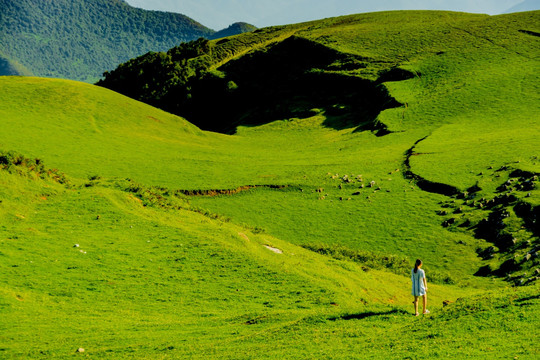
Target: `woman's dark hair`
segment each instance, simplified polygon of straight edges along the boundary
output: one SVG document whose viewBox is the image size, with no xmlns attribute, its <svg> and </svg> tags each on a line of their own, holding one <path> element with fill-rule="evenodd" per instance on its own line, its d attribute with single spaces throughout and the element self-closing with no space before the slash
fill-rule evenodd
<svg viewBox="0 0 540 360">
<path fill-rule="evenodd" d="M 415 273 L 417 273 L 418 268 L 422 263 L 423 262 L 419 259 L 417 259 L 415 263 L 414 272 Z"/>
</svg>

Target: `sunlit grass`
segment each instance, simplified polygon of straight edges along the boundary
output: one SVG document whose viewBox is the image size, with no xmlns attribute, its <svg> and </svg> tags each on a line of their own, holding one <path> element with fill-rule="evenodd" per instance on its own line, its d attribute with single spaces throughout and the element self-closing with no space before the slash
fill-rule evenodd
<svg viewBox="0 0 540 360">
<path fill-rule="evenodd" d="M 463 190 L 478 183 L 481 196 L 493 197 L 512 171 L 496 172 L 502 165 L 538 173 L 537 57 L 534 37 L 516 31 L 525 26 L 533 31 L 538 12 L 498 17 L 449 13 L 413 12 L 368 14 L 329 20 L 279 30 L 294 32 L 340 50 L 380 60 L 362 76 L 391 64 L 416 72 L 414 79 L 384 84 L 404 106 L 382 112 L 378 118 L 393 132 L 379 138 L 369 131 L 337 130 L 323 126 L 327 116 L 323 111 L 305 119 L 280 119 L 260 127 L 240 127 L 234 136 L 203 132 L 183 119 L 95 86 L 70 81 L 30 78 L 0 78 L 0 151 L 13 150 L 57 170 L 43 175 L 20 164 L 0 167 L 0 358 L 64 358 L 89 355 L 94 358 L 357 358 L 366 353 L 372 358 L 525 358 L 538 354 L 535 326 L 539 319 L 538 284 L 514 289 L 500 279 L 475 277 L 474 273 L 485 263 L 497 265 L 505 259 L 482 260 L 475 250 L 491 246 L 465 227 L 443 228 L 442 222 L 452 216 L 462 223 L 467 216 L 478 223 L 489 211 L 472 207 L 453 214 L 466 200 L 424 191 L 404 175 L 406 154 L 414 146 L 415 155 L 410 158 L 411 171 L 431 181 L 449 184 Z M 429 283 L 430 316 L 413 318 L 407 266 L 420 256 L 424 261 Z M 232 195 L 188 197 L 175 190 L 233 189 L 248 185 L 276 185 L 280 188 L 257 187 Z M 538 241 L 513 212 L 505 221 L 534 244 L 519 250 L 520 260 Z M 538 206 L 538 189 L 516 194 L 522 202 Z M 537 258 L 527 262 L 527 279 L 536 276 Z M 257 40 L 255 32 L 252 44 L 268 44 L 272 37 Z M 267 246 L 283 251 L 274 254 Z"/>
</svg>

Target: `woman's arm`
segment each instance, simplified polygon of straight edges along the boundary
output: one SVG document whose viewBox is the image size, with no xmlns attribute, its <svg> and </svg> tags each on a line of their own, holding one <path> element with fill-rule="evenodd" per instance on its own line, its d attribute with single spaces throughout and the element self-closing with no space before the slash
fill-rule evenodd
<svg viewBox="0 0 540 360">
<path fill-rule="evenodd" d="M 423 279 L 424 287 L 426 292 L 428 291 L 427 282 L 425 275 L 424 275 Z"/>
</svg>

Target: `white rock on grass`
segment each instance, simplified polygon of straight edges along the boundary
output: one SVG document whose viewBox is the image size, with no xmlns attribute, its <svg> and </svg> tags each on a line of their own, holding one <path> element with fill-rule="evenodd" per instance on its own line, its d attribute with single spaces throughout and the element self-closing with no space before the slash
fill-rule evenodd
<svg viewBox="0 0 540 360">
<path fill-rule="evenodd" d="M 277 248 L 267 245 L 263 245 L 264 247 L 273 252 L 277 254 L 283 254 L 283 251 Z"/>
</svg>

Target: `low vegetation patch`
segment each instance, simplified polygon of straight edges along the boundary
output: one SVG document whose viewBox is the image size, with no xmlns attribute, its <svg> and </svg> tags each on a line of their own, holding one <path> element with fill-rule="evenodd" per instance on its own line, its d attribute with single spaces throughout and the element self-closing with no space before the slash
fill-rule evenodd
<svg viewBox="0 0 540 360">
<path fill-rule="evenodd" d="M 50 179 L 61 184 L 69 184 L 68 177 L 57 169 L 49 169 L 45 167 L 42 160 L 37 158 L 31 159 L 13 151 L 0 150 L 0 170 L 4 170 L 12 174 L 24 175 L 31 178 Z"/>
</svg>

